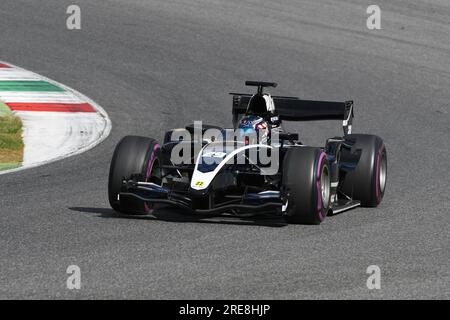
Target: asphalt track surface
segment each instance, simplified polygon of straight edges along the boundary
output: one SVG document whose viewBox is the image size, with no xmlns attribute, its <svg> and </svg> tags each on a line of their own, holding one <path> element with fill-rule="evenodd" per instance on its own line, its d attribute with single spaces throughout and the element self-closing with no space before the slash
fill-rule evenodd
<svg viewBox="0 0 450 320">
<path fill-rule="evenodd" d="M 371 31 L 366 28 L 366 7 L 374 1 L 340 0 L 272 1 L 262 4 L 258 1 L 140 1 L 136 0 L 96 1 L 76 1 L 82 8 L 82 31 L 69 31 L 65 28 L 67 7 L 72 1 L 51 0 L 37 1 L 3 0 L 0 9 L 0 58 L 68 85 L 92 98 L 105 108 L 113 123 L 112 133 L 106 141 L 86 153 L 44 166 L 0 177 L 0 298 L 261 298 L 289 299 L 312 298 L 450 298 L 449 253 L 450 174 L 448 168 L 450 132 L 450 3 L 446 0 L 421 1 L 417 0 L 376 1 L 382 9 L 382 30 Z M 123 135 L 136 134 L 162 138 L 164 130 L 198 120 L 224 126 L 231 126 L 231 98 L 226 92 L 244 90 L 243 83 L 247 79 L 277 81 L 280 86 L 271 93 L 299 96 L 308 99 L 355 100 L 355 132 L 379 134 L 384 139 L 388 152 L 389 167 L 387 193 L 380 207 L 375 209 L 358 209 L 327 218 L 321 226 L 285 225 L 282 220 L 193 219 L 170 209 L 159 210 L 157 219 L 118 216 L 108 207 L 106 191 L 109 164 L 115 144 Z M 303 143 L 323 145 L 325 138 L 341 133 L 340 123 L 289 124 L 291 129 L 298 129 Z M 66 267 L 72 263 L 81 267 L 82 289 L 66 290 Z M 382 290 L 367 290 L 368 265 L 379 265 L 382 273 Z"/>
</svg>

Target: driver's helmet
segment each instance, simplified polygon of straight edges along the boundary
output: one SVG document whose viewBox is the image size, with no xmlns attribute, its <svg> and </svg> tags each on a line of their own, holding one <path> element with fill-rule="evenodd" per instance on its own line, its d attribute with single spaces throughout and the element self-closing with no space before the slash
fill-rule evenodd
<svg viewBox="0 0 450 320">
<path fill-rule="evenodd" d="M 245 115 L 241 120 L 238 127 L 240 137 L 244 142 L 246 144 L 259 144 L 257 143 L 267 144 L 269 137 L 269 125 L 263 117 L 255 115 Z"/>
<path fill-rule="evenodd" d="M 266 93 L 264 94 L 257 94 L 253 95 L 250 99 L 247 107 L 246 114 L 249 115 L 249 114 L 262 116 L 268 113 L 274 113 L 275 109 L 274 102 L 270 94 Z"/>
</svg>

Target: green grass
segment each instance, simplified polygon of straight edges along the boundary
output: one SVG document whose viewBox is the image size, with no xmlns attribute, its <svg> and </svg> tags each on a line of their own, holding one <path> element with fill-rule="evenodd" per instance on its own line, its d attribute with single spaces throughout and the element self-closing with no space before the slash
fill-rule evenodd
<svg viewBox="0 0 450 320">
<path fill-rule="evenodd" d="M 0 117 L 0 150 L 4 149 L 13 150 L 18 150 L 23 148 L 22 137 L 22 123 L 19 117 L 6 116 L 8 117 Z"/>
<path fill-rule="evenodd" d="M 13 169 L 18 167 L 22 164 L 18 163 L 0 163 L 0 171 L 5 170 Z"/>
<path fill-rule="evenodd" d="M 24 147 L 22 139 L 22 123 L 20 118 L 13 115 L 9 108 L 0 102 L 0 170 L 4 170 L 19 167 L 23 159 L 23 149 Z"/>
<path fill-rule="evenodd" d="M 7 106 L 0 101 L 0 117 L 8 116 L 12 116 L 12 113 L 8 106 Z"/>
</svg>

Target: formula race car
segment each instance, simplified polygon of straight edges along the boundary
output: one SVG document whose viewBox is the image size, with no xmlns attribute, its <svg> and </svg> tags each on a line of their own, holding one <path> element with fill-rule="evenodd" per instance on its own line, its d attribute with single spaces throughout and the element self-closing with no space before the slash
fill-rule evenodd
<svg viewBox="0 0 450 320">
<path fill-rule="evenodd" d="M 277 87 L 276 83 L 267 82 L 247 81 L 245 85 L 258 87 L 256 94 L 232 93 L 233 128 L 226 129 L 197 122 L 193 124 L 166 132 L 162 145 L 152 138 L 137 136 L 126 136 L 116 146 L 110 167 L 108 191 L 110 204 L 114 210 L 126 214 L 150 214 L 157 203 L 175 206 L 195 215 L 225 215 L 246 216 L 264 214 L 284 216 L 290 223 L 319 224 L 329 215 L 341 212 L 358 206 L 375 207 L 380 204 L 385 191 L 387 172 L 387 155 L 385 145 L 379 136 L 364 134 L 352 134 L 353 101 L 337 102 L 302 100 L 296 97 L 272 96 L 263 90 L 267 87 Z M 282 120 L 291 121 L 330 120 L 342 120 L 344 135 L 327 139 L 324 147 L 313 147 L 302 144 L 297 134 L 284 131 Z"/>
</svg>

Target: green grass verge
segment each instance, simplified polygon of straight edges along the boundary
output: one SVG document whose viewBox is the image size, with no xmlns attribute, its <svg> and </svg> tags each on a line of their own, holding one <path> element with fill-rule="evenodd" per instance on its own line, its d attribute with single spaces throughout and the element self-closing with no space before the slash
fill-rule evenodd
<svg viewBox="0 0 450 320">
<path fill-rule="evenodd" d="M 0 170 L 5 170 L 15 168 L 21 165 L 23 158 L 23 149 L 24 147 L 22 137 L 22 123 L 20 118 L 13 115 L 9 108 L 0 102 Z"/>
<path fill-rule="evenodd" d="M 0 171 L 5 170 L 13 169 L 18 167 L 22 164 L 18 163 L 0 163 Z"/>
<path fill-rule="evenodd" d="M 11 116 L 12 116 L 12 113 L 8 106 L 7 106 L 3 103 L 0 101 L 0 117 Z"/>
</svg>

